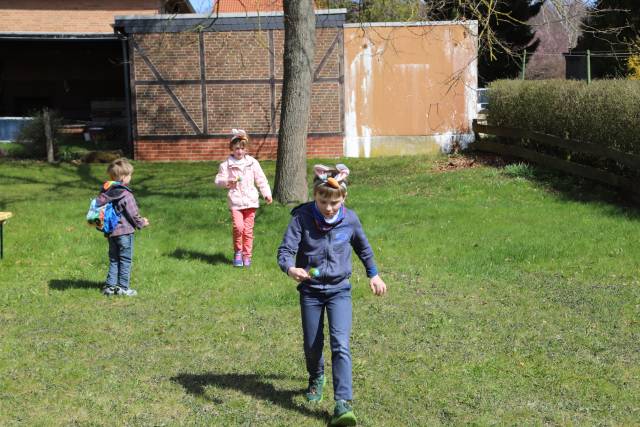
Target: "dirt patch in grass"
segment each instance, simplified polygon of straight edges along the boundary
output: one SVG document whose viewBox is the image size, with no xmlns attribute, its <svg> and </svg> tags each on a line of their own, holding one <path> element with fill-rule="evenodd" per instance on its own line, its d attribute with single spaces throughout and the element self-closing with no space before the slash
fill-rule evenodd
<svg viewBox="0 0 640 427">
<path fill-rule="evenodd" d="M 510 160 L 493 154 L 483 153 L 471 153 L 467 154 L 457 154 L 449 156 L 445 159 L 435 162 L 434 169 L 437 172 L 446 172 L 482 166 L 503 167 L 511 162 Z"/>
</svg>

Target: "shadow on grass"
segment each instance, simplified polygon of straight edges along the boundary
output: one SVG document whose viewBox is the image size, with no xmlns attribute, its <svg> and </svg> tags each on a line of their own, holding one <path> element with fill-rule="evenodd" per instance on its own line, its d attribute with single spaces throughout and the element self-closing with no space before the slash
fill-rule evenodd
<svg viewBox="0 0 640 427">
<path fill-rule="evenodd" d="M 546 190 L 556 194 L 560 199 L 585 203 L 606 203 L 608 207 L 608 212 L 613 215 L 620 215 L 635 219 L 640 219 L 640 205 L 631 200 L 631 197 L 620 190 L 594 181 L 546 168 L 524 160 L 507 156 L 501 156 L 476 152 L 469 152 L 464 157 L 473 159 L 476 163 L 501 169 L 506 176 L 525 179 L 535 182 Z"/>
<path fill-rule="evenodd" d="M 209 254 L 202 252 L 185 249 L 178 248 L 173 252 L 168 255 L 172 257 L 181 260 L 195 259 L 200 261 L 214 265 L 219 264 L 230 264 L 232 260 L 221 253 Z"/>
<path fill-rule="evenodd" d="M 221 405 L 222 400 L 205 396 L 205 387 L 211 386 L 239 391 L 255 398 L 275 403 L 285 409 L 298 412 L 306 416 L 322 419 L 328 419 L 328 414 L 322 410 L 309 408 L 295 403 L 293 397 L 303 393 L 305 389 L 285 390 L 279 390 L 268 380 L 282 379 L 282 376 L 264 376 L 252 374 L 218 374 L 214 373 L 196 374 L 190 374 L 183 373 L 171 378 L 171 380 L 181 385 L 190 394 L 206 398 Z"/>
<path fill-rule="evenodd" d="M 83 280 L 71 280 L 67 279 L 59 280 L 55 279 L 49 281 L 49 288 L 63 291 L 69 289 L 101 289 L 105 284 L 102 282 Z"/>
<path fill-rule="evenodd" d="M 555 193 L 564 200 L 586 203 L 605 203 L 608 205 L 607 212 L 614 215 L 620 215 L 635 219 L 640 219 L 640 207 L 632 201 L 629 195 L 624 193 L 620 190 L 586 179 L 542 168 L 531 164 L 531 173 L 522 178 L 534 181 L 543 187 Z"/>
</svg>

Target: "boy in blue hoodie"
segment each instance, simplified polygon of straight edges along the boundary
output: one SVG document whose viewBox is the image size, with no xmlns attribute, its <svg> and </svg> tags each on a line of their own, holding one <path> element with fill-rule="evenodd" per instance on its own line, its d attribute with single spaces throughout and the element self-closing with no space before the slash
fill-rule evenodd
<svg viewBox="0 0 640 427">
<path fill-rule="evenodd" d="M 133 165 L 125 158 L 120 158 L 112 162 L 107 168 L 107 172 L 111 180 L 104 183 L 100 195 L 95 199 L 99 207 L 111 201 L 116 212 L 120 214 L 119 222 L 112 232 L 108 235 L 109 249 L 109 268 L 105 284 L 101 292 L 107 296 L 115 295 L 132 296 L 138 295 L 136 291 L 130 288 L 130 276 L 133 252 L 134 236 L 135 229 L 141 229 L 149 225 L 148 219 L 139 215 L 137 204 L 132 192 L 128 187 L 133 173 Z"/>
<path fill-rule="evenodd" d="M 309 380 L 306 396 L 309 402 L 320 402 L 323 397 L 323 388 L 325 384 L 323 351 L 323 318 L 326 309 L 329 325 L 335 406 L 330 425 L 349 426 L 356 424 L 356 418 L 348 401 L 352 400 L 352 364 L 349 344 L 352 320 L 351 287 L 349 280 L 352 271 L 351 260 L 351 248 L 353 248 L 365 267 L 374 295 L 384 295 L 387 286 L 378 274 L 372 251 L 357 215 L 344 206 L 347 190 L 346 181 L 349 171 L 345 165 L 338 165 L 333 169 L 320 165 L 315 165 L 314 201 L 299 206 L 292 211 L 292 217 L 278 250 L 278 261 L 280 268 L 299 284 L 300 302 L 305 357 Z"/>
</svg>

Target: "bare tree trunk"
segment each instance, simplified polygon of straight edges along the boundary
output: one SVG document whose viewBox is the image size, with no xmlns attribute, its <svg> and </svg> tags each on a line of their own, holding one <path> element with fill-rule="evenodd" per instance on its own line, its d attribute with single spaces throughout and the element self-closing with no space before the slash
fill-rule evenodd
<svg viewBox="0 0 640 427">
<path fill-rule="evenodd" d="M 315 14 L 312 0 L 284 0 L 285 33 L 283 89 L 274 192 L 275 199 L 282 203 L 300 202 L 308 199 L 306 172 L 306 147 L 311 95 L 315 47 Z"/>
<path fill-rule="evenodd" d="M 52 131 L 50 113 L 46 106 L 43 110 L 43 116 L 42 114 L 43 119 L 44 129 L 46 141 L 46 145 L 47 159 L 48 163 L 54 163 L 55 159 L 54 158 L 53 133 Z"/>
</svg>

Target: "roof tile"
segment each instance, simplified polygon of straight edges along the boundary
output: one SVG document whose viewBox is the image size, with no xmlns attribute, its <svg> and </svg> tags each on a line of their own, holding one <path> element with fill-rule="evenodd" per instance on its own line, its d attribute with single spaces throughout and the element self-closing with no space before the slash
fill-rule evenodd
<svg viewBox="0 0 640 427">
<path fill-rule="evenodd" d="M 236 13 L 259 12 L 283 12 L 283 0 L 216 0 L 213 10 L 214 13 Z"/>
<path fill-rule="evenodd" d="M 283 0 L 218 0 L 214 7 L 214 13 L 234 13 L 257 12 L 262 12 L 283 11 Z"/>
</svg>

